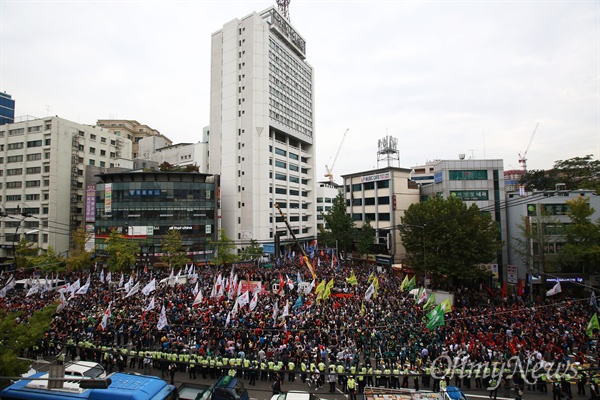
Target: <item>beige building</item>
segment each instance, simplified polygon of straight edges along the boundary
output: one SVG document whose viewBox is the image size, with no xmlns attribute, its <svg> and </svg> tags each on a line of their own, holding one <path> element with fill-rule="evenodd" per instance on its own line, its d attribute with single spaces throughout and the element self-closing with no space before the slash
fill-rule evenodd
<svg viewBox="0 0 600 400">
<path fill-rule="evenodd" d="M 132 141 L 106 129 L 95 126 L 84 125 L 56 117 L 24 121 L 0 126 L 0 200 L 3 215 L 0 219 L 0 264 L 10 264 L 14 255 L 14 245 L 23 237 L 38 248 L 46 249 L 51 245 L 59 254 L 69 250 L 70 232 L 85 223 L 87 177 L 91 177 L 86 170 L 92 168 L 104 171 L 114 168 L 131 168 L 133 164 L 131 158 Z"/>
<path fill-rule="evenodd" d="M 368 219 L 376 232 L 376 239 L 379 246 L 379 253 L 383 255 L 387 252 L 390 257 L 378 257 L 378 262 L 389 265 L 399 263 L 405 258 L 405 250 L 402 245 L 399 233 L 395 226 L 401 223 L 401 218 L 410 205 L 419 202 L 419 186 L 414 182 L 410 180 L 411 169 L 389 167 L 355 173 L 342 176 L 344 183 L 344 193 L 347 209 L 347 213 L 351 215 L 357 228 L 361 228 Z"/>
<path fill-rule="evenodd" d="M 96 125 L 107 129 L 116 135 L 125 138 L 130 139 L 133 143 L 132 153 L 131 158 L 136 159 L 147 159 L 151 154 L 140 154 L 139 143 L 140 140 L 147 137 L 154 136 L 164 139 L 161 143 L 160 147 L 164 147 L 172 145 L 172 141 L 158 131 L 146 125 L 141 124 L 137 121 L 133 120 L 107 119 L 99 119 Z"/>
</svg>

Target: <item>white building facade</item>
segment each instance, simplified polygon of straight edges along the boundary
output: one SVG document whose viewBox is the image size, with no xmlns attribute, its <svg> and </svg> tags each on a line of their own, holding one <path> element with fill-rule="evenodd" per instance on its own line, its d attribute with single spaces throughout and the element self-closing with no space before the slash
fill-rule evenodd
<svg viewBox="0 0 600 400">
<path fill-rule="evenodd" d="M 0 126 L 0 196 L 2 208 L 2 216 L 0 230 L 0 255 L 6 262 L 14 256 L 14 245 L 23 237 L 40 249 L 46 249 L 51 245 L 58 254 L 69 250 L 70 232 L 84 224 L 86 207 L 86 170 L 88 166 L 105 170 L 112 168 L 131 168 L 132 141 L 118 136 L 106 129 L 77 123 L 56 117 L 29 120 Z"/>
<path fill-rule="evenodd" d="M 211 72 L 211 99 L 208 173 L 220 175 L 221 223 L 227 235 L 242 247 L 254 239 L 262 244 L 274 243 L 275 237 L 280 234 L 283 242 L 291 238 L 284 222 L 274 205 L 279 204 L 299 241 L 310 241 L 317 236 L 315 207 L 314 84 L 313 68 L 305 61 L 305 41 L 277 9 L 272 7 L 260 13 L 253 13 L 243 18 L 230 21 L 212 36 Z"/>
</svg>

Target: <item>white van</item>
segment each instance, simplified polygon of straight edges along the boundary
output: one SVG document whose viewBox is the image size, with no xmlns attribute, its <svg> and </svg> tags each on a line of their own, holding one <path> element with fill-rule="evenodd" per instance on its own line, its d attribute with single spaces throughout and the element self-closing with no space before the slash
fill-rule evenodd
<svg viewBox="0 0 600 400">
<path fill-rule="evenodd" d="M 103 367 L 99 364 L 95 362 L 85 361 L 77 361 L 70 363 L 65 366 L 65 378 L 71 377 L 86 378 L 97 379 L 101 379 L 106 378 L 107 374 Z"/>
</svg>

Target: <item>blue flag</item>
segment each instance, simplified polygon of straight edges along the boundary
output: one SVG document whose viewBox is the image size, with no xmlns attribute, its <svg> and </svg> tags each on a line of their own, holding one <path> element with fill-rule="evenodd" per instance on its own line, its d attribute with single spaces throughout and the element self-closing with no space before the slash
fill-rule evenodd
<svg viewBox="0 0 600 400">
<path fill-rule="evenodd" d="M 590 302 L 590 306 L 596 311 L 598 307 L 597 300 L 595 293 L 595 291 L 592 291 Z"/>
<path fill-rule="evenodd" d="M 291 309 L 295 310 L 295 309 L 300 307 L 304 304 L 303 303 L 302 295 L 300 295 L 294 304 L 293 308 Z"/>
</svg>

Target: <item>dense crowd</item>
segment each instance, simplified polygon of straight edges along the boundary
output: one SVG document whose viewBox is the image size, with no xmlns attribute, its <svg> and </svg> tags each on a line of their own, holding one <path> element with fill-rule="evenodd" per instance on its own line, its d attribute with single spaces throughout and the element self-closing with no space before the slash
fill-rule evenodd
<svg viewBox="0 0 600 400">
<path fill-rule="evenodd" d="M 454 307 L 446 314 L 443 326 L 428 331 L 423 306 L 400 287 L 404 277 L 389 273 L 376 273 L 371 264 L 346 260 L 335 265 L 324 259 L 316 268 L 318 277 L 309 294 L 303 292 L 313 279 L 307 268 L 294 257 L 280 259 L 272 269 L 252 264 L 237 264 L 233 266 L 194 268 L 198 283 L 171 284 L 169 279 L 147 295 L 141 292 L 128 296 L 113 272 L 112 282 L 100 281 L 107 271 L 76 272 L 60 275 L 68 283 L 91 280 L 87 294 L 62 293 L 69 299 L 55 316 L 51 328 L 31 352 L 57 355 L 63 359 L 78 358 L 103 362 L 107 369 L 158 368 L 165 376 L 174 364 L 188 373 L 214 377 L 233 371 L 250 379 L 271 379 L 287 370 L 297 372 L 304 381 L 316 373 L 322 384 L 330 371 L 342 379 L 337 383 L 346 387 L 349 375 L 357 377 L 359 390 L 367 384 L 400 387 L 410 384 L 418 389 L 421 376 L 421 386 L 452 384 L 471 384 L 461 378 L 431 379 L 432 372 L 449 370 L 470 363 L 502 364 L 512 359 L 526 365 L 541 361 L 548 363 L 577 362 L 583 365 L 596 358 L 595 340 L 585 334 L 592 311 L 588 298 L 573 299 L 563 294 L 547 298 L 543 296 L 526 301 L 515 294 L 503 297 L 478 285 L 454 289 Z M 57 289 L 27 296 L 28 288 L 8 290 L 0 302 L 0 308 L 22 312 L 22 319 L 62 297 Z M 252 311 L 248 304 L 234 308 L 239 291 L 228 287 L 225 278 L 235 277 L 237 281 L 262 282 L 257 305 Z M 143 287 L 154 278 L 158 282 L 180 271 L 139 271 L 123 280 L 132 279 Z M 314 285 L 332 280 L 335 287 L 327 300 L 317 300 Z M 378 278 L 378 291 L 366 301 L 365 294 L 374 276 Z M 220 297 L 215 286 L 219 274 L 225 287 Z M 159 330 L 159 318 L 164 306 L 167 324 Z M 194 305 L 196 287 L 201 293 L 203 300 Z M 103 329 L 101 321 L 110 306 L 110 315 Z M 358 283 L 352 285 L 346 281 L 353 273 Z M 285 303 L 290 313 L 282 317 Z M 152 297 L 156 306 L 148 311 Z M 31 278 L 20 273 L 16 278 Z M 6 273 L 1 285 L 9 279 Z M 274 307 L 279 309 L 274 320 Z M 282 283 L 281 290 L 273 290 Z"/>
</svg>

